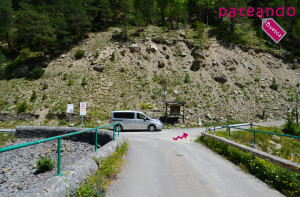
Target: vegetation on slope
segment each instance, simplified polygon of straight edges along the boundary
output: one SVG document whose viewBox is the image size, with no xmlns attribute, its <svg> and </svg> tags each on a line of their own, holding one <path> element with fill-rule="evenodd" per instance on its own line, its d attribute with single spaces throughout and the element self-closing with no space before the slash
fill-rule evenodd
<svg viewBox="0 0 300 197">
<path fill-rule="evenodd" d="M 85 184 L 81 186 L 82 187 L 77 190 L 77 195 L 75 196 L 82 197 L 96 197 L 105 196 L 105 191 L 112 182 L 116 177 L 119 172 L 121 167 L 123 163 L 124 157 L 126 155 L 128 148 L 128 142 L 125 142 L 121 147 L 117 147 L 117 148 L 116 152 L 111 155 L 106 157 L 107 158 L 94 158 L 99 167 L 96 173 L 88 178 L 85 183 Z"/>
</svg>

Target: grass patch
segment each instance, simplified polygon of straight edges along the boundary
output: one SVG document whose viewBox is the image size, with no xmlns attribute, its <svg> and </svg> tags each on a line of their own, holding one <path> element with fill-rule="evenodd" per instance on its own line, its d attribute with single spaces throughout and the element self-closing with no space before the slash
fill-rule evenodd
<svg viewBox="0 0 300 197">
<path fill-rule="evenodd" d="M 117 173 L 119 173 L 121 167 L 123 163 L 124 156 L 127 152 L 128 148 L 128 142 L 125 142 L 121 147 L 117 147 L 117 148 L 116 152 L 109 156 L 104 158 L 94 158 L 94 159 L 99 167 L 95 175 L 93 175 L 88 178 L 83 186 L 77 190 L 77 192 L 76 196 L 83 197 L 96 197 L 103 196 L 105 195 L 105 191 L 112 182 L 116 177 Z"/>
<path fill-rule="evenodd" d="M 16 138 L 15 136 L 10 134 L 11 133 L 1 133 L 0 131 L 0 148 L 4 147 L 5 143 L 15 140 Z"/>
<path fill-rule="evenodd" d="M 300 174 L 292 172 L 252 155 L 252 154 L 241 151 L 233 147 L 231 147 L 224 143 L 218 141 L 209 137 L 201 136 L 195 142 L 201 143 L 208 147 L 232 162 L 238 166 L 243 170 L 253 175 L 259 179 L 287 196 L 300 196 Z"/>
<path fill-rule="evenodd" d="M 273 135 L 269 135 L 261 133 L 256 133 L 257 149 L 268 153 L 288 160 L 292 160 L 295 162 L 300 163 L 300 140 L 295 139 L 281 136 L 275 137 Z M 231 132 L 231 140 L 240 144 L 242 144 L 250 147 L 254 142 L 254 136 L 253 132 L 239 130 L 241 131 L 237 131 Z M 284 134 L 281 130 L 281 128 L 275 127 L 259 127 L 261 126 L 253 128 L 256 130 Z M 216 134 L 217 136 L 227 138 L 229 132 L 225 131 L 217 131 Z M 282 145 L 280 149 L 276 149 L 276 144 Z"/>
</svg>

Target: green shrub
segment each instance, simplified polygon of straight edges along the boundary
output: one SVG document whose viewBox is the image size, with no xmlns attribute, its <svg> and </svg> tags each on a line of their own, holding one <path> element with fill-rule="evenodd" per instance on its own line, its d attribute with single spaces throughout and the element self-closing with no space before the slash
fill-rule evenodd
<svg viewBox="0 0 300 197">
<path fill-rule="evenodd" d="M 110 59 L 111 61 L 115 61 L 115 53 L 113 52 Z"/>
<path fill-rule="evenodd" d="M 86 78 L 84 77 L 82 80 L 81 85 L 83 86 L 88 85 Z"/>
<path fill-rule="evenodd" d="M 42 97 L 42 101 L 43 100 L 47 99 L 47 95 L 44 93 Z"/>
<path fill-rule="evenodd" d="M 48 89 L 49 85 L 48 84 L 44 84 L 42 88 L 42 90 L 44 90 Z"/>
<path fill-rule="evenodd" d="M 37 99 L 37 96 L 35 91 L 33 91 L 31 97 L 30 96 L 30 101 L 33 102 Z"/>
<path fill-rule="evenodd" d="M 28 49 L 23 49 L 19 56 L 14 60 L 8 63 L 5 68 L 5 71 L 4 71 L 6 75 L 13 71 L 15 69 L 24 61 L 30 56 L 30 50 Z"/>
<path fill-rule="evenodd" d="M 0 50 L 0 64 L 1 64 L 7 61 L 5 56 L 6 55 L 2 54 L 1 48 Z"/>
<path fill-rule="evenodd" d="M 42 67 L 38 66 L 39 67 L 35 67 L 32 71 L 29 72 L 27 78 L 32 79 L 38 79 L 42 77 L 44 75 L 45 71 Z"/>
<path fill-rule="evenodd" d="M 297 82 L 296 87 L 300 87 L 300 83 L 298 83 Z"/>
<path fill-rule="evenodd" d="M 26 111 L 28 107 L 26 101 L 23 102 L 18 104 L 17 103 L 16 109 L 17 107 L 17 111 L 18 113 L 25 112 Z"/>
<path fill-rule="evenodd" d="M 256 77 L 255 80 L 255 82 L 260 82 L 260 78 L 258 77 Z"/>
<path fill-rule="evenodd" d="M 295 120 L 296 113 L 295 108 L 292 112 L 287 114 L 287 121 L 285 125 L 284 126 L 284 130 L 283 128 L 284 133 L 297 136 L 300 136 L 300 123 L 296 123 Z"/>
<path fill-rule="evenodd" d="M 142 102 L 141 105 L 141 109 L 147 109 L 147 104 L 144 102 Z"/>
<path fill-rule="evenodd" d="M 49 171 L 53 169 L 54 165 L 53 161 L 50 159 L 52 158 L 46 157 L 41 156 L 39 160 L 36 163 L 37 168 L 39 172 L 44 172 Z"/>
<path fill-rule="evenodd" d="M 245 171 L 255 176 L 272 187 L 276 189 L 287 196 L 300 196 L 300 174 L 292 172 L 269 162 L 252 155 L 252 154 L 241 151 L 237 149 L 226 144 L 206 136 L 201 136 L 195 141 L 203 144 L 229 160 L 238 166 Z"/>
<path fill-rule="evenodd" d="M 94 58 L 100 57 L 99 56 L 99 52 L 97 51 L 93 54 Z"/>
<path fill-rule="evenodd" d="M 67 80 L 67 75 L 68 74 L 64 73 L 62 80 L 65 80 L 63 81 Z"/>
<path fill-rule="evenodd" d="M 75 81 L 74 79 L 70 79 L 68 83 L 68 86 L 74 85 Z"/>
<path fill-rule="evenodd" d="M 141 109 L 151 109 L 154 107 L 150 104 L 148 104 L 148 105 L 144 102 L 142 102 L 141 105 Z"/>
<path fill-rule="evenodd" d="M 80 49 L 78 49 L 75 53 L 74 58 L 75 56 L 75 60 L 76 58 L 77 60 L 83 58 L 85 54 L 85 51 L 84 51 Z"/>
<path fill-rule="evenodd" d="M 190 78 L 189 74 L 186 73 L 185 75 L 185 79 L 184 82 L 186 83 L 190 83 Z"/>
<path fill-rule="evenodd" d="M 270 86 L 270 88 L 276 91 L 278 90 L 279 84 L 278 85 L 275 78 L 273 78 L 272 83 Z"/>
<path fill-rule="evenodd" d="M 124 97 L 125 96 L 125 92 L 122 92 L 120 96 L 120 97 Z"/>
</svg>

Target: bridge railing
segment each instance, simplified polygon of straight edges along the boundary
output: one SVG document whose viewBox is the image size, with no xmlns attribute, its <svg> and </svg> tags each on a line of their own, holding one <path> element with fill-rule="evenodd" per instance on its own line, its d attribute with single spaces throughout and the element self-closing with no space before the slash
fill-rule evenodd
<svg viewBox="0 0 300 197">
<path fill-rule="evenodd" d="M 42 143 L 49 141 L 58 139 L 58 148 L 57 155 L 58 153 L 57 160 L 57 174 L 54 175 L 58 176 L 62 176 L 61 171 L 61 139 L 67 137 L 80 134 L 86 132 L 95 130 L 95 152 L 97 152 L 97 147 L 98 141 L 97 136 L 98 138 L 98 129 L 102 129 L 108 127 L 113 126 L 113 141 L 115 141 L 115 136 L 116 128 L 119 136 L 120 127 L 120 123 L 118 122 L 116 123 L 107 125 L 95 128 L 88 129 L 80 131 L 70 133 L 62 135 L 52 137 L 30 142 L 12 146 L 1 148 L 0 149 L 0 153 L 17 149 Z"/>
</svg>

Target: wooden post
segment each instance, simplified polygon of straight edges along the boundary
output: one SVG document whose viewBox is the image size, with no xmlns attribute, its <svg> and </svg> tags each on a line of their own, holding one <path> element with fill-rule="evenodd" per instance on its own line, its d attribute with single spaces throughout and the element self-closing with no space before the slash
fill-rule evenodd
<svg viewBox="0 0 300 197">
<path fill-rule="evenodd" d="M 165 119 L 165 123 L 167 123 L 168 113 L 168 109 L 167 111 L 168 105 L 169 104 L 165 103 L 166 112 Z"/>
<path fill-rule="evenodd" d="M 183 123 L 185 123 L 185 105 L 183 103 Z"/>
</svg>

